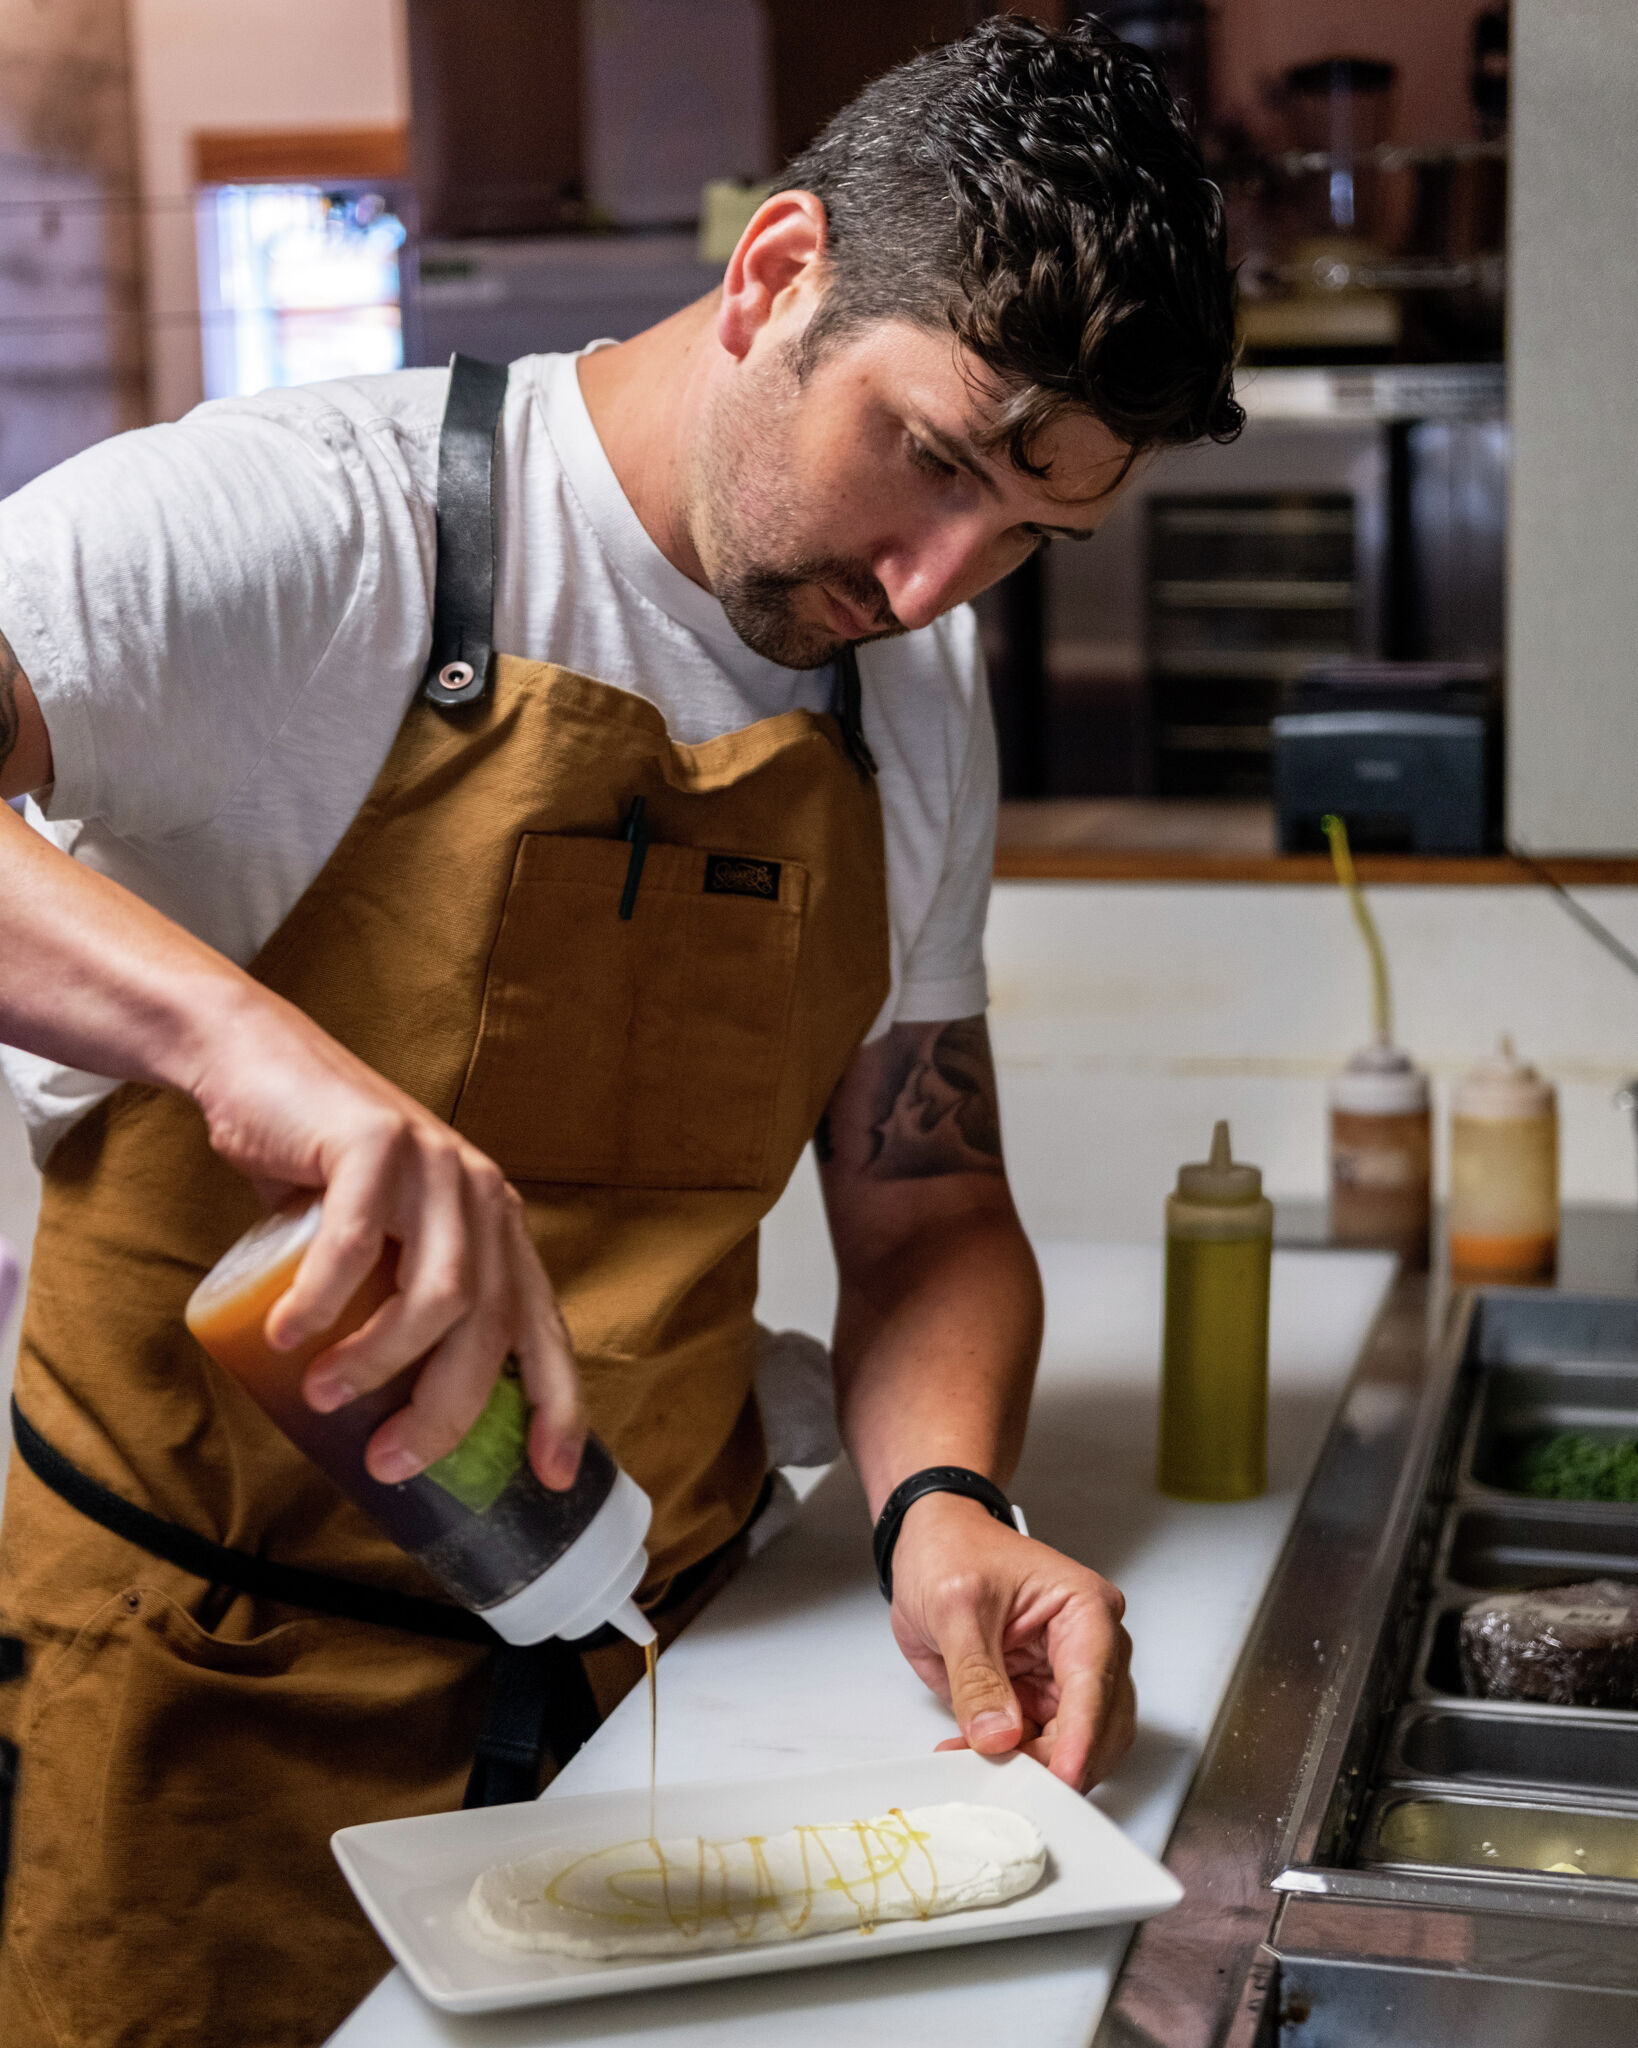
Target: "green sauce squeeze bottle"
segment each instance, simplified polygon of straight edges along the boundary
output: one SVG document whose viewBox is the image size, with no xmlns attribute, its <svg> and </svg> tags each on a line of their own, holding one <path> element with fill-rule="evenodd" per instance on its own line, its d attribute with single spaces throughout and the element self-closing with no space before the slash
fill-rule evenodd
<svg viewBox="0 0 1638 2048">
<path fill-rule="evenodd" d="M 1181 1167 L 1175 1194 L 1168 1198 L 1162 1390 L 1157 1484 L 1163 1493 L 1191 1501 L 1229 1501 L 1255 1497 L 1266 1489 L 1268 1339 L 1273 1208 L 1262 1194 L 1260 1169 L 1232 1161 L 1228 1122 L 1216 1123 L 1210 1161 Z"/>
</svg>

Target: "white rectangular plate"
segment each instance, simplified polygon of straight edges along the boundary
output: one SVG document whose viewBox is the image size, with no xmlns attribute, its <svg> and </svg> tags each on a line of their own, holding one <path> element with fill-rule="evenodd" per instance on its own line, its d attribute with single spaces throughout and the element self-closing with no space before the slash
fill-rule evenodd
<svg viewBox="0 0 1638 2048">
<path fill-rule="evenodd" d="M 1011 1808 L 1035 1822 L 1048 1846 L 1048 1869 L 1034 1892 L 1000 1906 L 880 1925 L 867 1936 L 848 1931 L 693 1955 L 597 1961 L 540 1954 L 509 1955 L 479 1948 L 462 1933 L 465 1900 L 475 1877 L 489 1866 L 558 1845 L 584 1851 L 649 1835 L 647 1790 L 577 1796 L 349 1827 L 331 1838 L 338 1863 L 374 1926 L 421 1995 L 448 2012 L 469 2013 L 635 1992 L 718 1979 L 851 1962 L 947 1946 L 1140 1920 L 1176 1904 L 1183 1890 L 1171 1874 L 1131 1843 L 1104 1814 L 1026 1757 L 994 1762 L 958 1750 L 795 1777 L 660 1787 L 658 1833 L 724 1840 L 952 1801 Z"/>
</svg>

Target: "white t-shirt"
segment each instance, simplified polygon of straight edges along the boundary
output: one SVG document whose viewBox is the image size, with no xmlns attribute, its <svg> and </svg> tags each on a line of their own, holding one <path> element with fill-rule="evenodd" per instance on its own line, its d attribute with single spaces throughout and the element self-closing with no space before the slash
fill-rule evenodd
<svg viewBox="0 0 1638 2048">
<path fill-rule="evenodd" d="M 124 435 L 84 452 L 0 502 L 0 623 L 37 695 L 52 742 L 56 782 L 29 821 L 76 858 L 121 882 L 241 964 L 251 960 L 315 877 L 367 796 L 420 680 L 429 648 L 438 439 L 448 372 L 413 370 L 205 404 L 180 422 Z M 508 653 L 549 660 L 651 699 L 679 742 L 696 743 L 797 706 L 829 709 L 833 672 L 785 670 L 748 650 L 713 597 L 666 561 L 626 500 L 584 405 L 573 357 L 543 355 L 513 364 L 501 432 L 496 644 Z M 998 791 L 994 740 L 974 617 L 961 607 L 924 630 L 861 650 L 865 732 L 879 764 L 887 857 L 893 988 L 877 1025 L 979 1014 L 987 1002 L 982 952 Z M 0 1059 L 27 1122 L 36 1158 L 115 1084 L 8 1048 Z"/>
</svg>

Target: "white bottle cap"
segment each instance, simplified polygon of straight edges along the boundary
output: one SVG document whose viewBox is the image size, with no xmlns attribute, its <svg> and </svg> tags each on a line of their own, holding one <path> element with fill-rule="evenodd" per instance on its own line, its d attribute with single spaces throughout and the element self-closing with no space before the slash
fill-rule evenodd
<svg viewBox="0 0 1638 2048">
<path fill-rule="evenodd" d="M 1484 1057 L 1456 1084 L 1452 1096 L 1452 1112 L 1455 1116 L 1483 1121 L 1510 1121 L 1543 1118 L 1555 1114 L 1555 1089 L 1534 1067 L 1517 1060 L 1510 1036 L 1502 1035 L 1496 1054 Z"/>
<path fill-rule="evenodd" d="M 610 1622 L 639 1644 L 653 1640 L 655 1632 L 632 1599 L 649 1563 L 644 1543 L 653 1513 L 648 1496 L 623 1470 L 617 1470 L 614 1486 L 586 1528 L 566 1552 L 529 1585 L 500 1602 L 478 1611 L 507 1642 L 526 1646 L 554 1636 L 575 1640 Z"/>
<path fill-rule="evenodd" d="M 1428 1078 L 1401 1049 L 1387 1044 L 1375 1044 L 1358 1051 L 1328 1085 L 1331 1108 L 1350 1114 L 1387 1116 L 1415 1114 L 1425 1111 L 1430 1103 Z"/>
</svg>

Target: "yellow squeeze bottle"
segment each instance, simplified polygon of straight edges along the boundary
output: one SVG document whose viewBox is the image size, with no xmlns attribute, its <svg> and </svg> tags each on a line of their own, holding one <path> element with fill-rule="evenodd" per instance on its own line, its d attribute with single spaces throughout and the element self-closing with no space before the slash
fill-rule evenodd
<svg viewBox="0 0 1638 2048">
<path fill-rule="evenodd" d="M 1255 1497 L 1266 1489 L 1268 1340 L 1273 1208 L 1262 1192 L 1260 1169 L 1232 1160 L 1228 1122 L 1216 1123 L 1210 1161 L 1181 1167 L 1176 1191 L 1167 1201 L 1163 1367 L 1157 1484 L 1162 1492 L 1191 1501 L 1229 1501 Z"/>
</svg>

